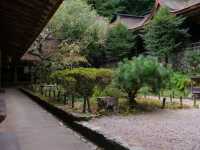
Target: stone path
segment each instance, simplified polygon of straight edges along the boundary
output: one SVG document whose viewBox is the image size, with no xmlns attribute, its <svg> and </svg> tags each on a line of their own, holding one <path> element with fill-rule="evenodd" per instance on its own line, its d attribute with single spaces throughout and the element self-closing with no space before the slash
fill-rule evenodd
<svg viewBox="0 0 200 150">
<path fill-rule="evenodd" d="M 127 143 L 131 147 L 137 147 L 142 150 L 200 150 L 200 109 L 187 109 L 185 110 L 161 110 L 156 112 L 130 116 L 120 116 L 104 117 L 99 119 L 95 119 L 89 122 L 89 126 L 98 128 L 99 131 L 114 138 L 121 139 Z"/>
<path fill-rule="evenodd" d="M 12 89 L 8 89 L 3 97 L 6 101 L 7 105 L 7 112 L 8 116 L 5 122 L 0 125 L 0 135 L 7 134 L 16 136 L 18 144 L 19 144 L 20 150 L 86 150 L 95 149 L 95 145 L 92 144 L 83 139 L 79 138 L 81 137 L 75 133 L 70 129 L 64 126 L 54 117 L 32 101 L 26 96 L 20 92 L 16 90 Z M 1 144 L 0 149 L 1 150 Z"/>
</svg>

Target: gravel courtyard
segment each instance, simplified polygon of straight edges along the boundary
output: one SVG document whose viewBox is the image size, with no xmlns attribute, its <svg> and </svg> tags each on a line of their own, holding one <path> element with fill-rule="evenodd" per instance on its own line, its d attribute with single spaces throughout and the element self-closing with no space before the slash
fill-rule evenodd
<svg viewBox="0 0 200 150">
<path fill-rule="evenodd" d="M 105 118 L 96 119 L 89 121 L 89 125 L 98 127 L 100 131 L 114 137 L 118 137 L 124 141 L 128 143 L 129 146 L 133 147 L 137 147 L 146 150 L 200 150 L 200 109 L 188 109 L 186 110 L 163 110 L 155 112 L 132 116 L 122 117 L 124 116 L 103 117 Z"/>
</svg>

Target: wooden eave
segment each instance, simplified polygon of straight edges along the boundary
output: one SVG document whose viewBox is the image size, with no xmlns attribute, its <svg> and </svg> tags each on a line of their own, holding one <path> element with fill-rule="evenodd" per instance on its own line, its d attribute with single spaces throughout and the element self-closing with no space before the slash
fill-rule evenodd
<svg viewBox="0 0 200 150">
<path fill-rule="evenodd" d="M 45 26 L 48 22 L 59 6 L 62 2 L 64 0 L 1 0 L 0 3 L 0 20 L 1 18 L 0 27 L 0 41 L 1 39 L 0 47 L 2 50 L 4 54 L 12 55 L 14 57 L 18 59 L 19 59 L 30 46 Z"/>
<path fill-rule="evenodd" d="M 179 10 L 173 11 L 172 9 L 170 12 L 175 15 L 181 15 L 189 17 L 192 16 L 200 14 L 200 3 L 199 3 L 192 5 Z M 162 5 L 161 6 L 160 0 L 156 0 L 156 1 L 153 8 L 148 17 L 149 18 L 146 18 L 144 22 L 139 26 L 135 28 L 129 30 L 135 31 L 143 29 L 145 25 L 149 23 L 150 21 L 154 16 L 158 10 Z"/>
<path fill-rule="evenodd" d="M 200 3 L 196 4 L 192 6 L 176 11 L 171 12 L 177 15 L 182 15 L 189 16 L 197 12 L 200 12 Z"/>
</svg>

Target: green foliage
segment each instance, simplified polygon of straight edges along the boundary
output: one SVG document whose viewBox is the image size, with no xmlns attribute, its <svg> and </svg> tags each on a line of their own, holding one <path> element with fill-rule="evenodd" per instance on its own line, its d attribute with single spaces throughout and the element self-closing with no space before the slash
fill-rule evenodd
<svg viewBox="0 0 200 150">
<path fill-rule="evenodd" d="M 52 73 L 51 78 L 56 80 L 59 81 L 62 79 L 68 79 L 68 78 L 76 80 L 78 91 L 81 96 L 90 96 L 92 93 L 93 88 L 96 86 L 98 86 L 102 88 L 106 86 L 106 85 L 110 83 L 112 75 L 112 71 L 109 69 L 104 69 L 86 68 L 76 68 L 72 69 L 67 69 L 63 71 L 59 71 Z"/>
<path fill-rule="evenodd" d="M 185 54 L 184 59 L 187 66 L 187 71 L 191 73 L 200 73 L 200 50 L 196 50 L 194 51 L 187 51 Z"/>
<path fill-rule="evenodd" d="M 48 77 L 49 77 L 49 76 L 54 70 L 52 69 L 55 69 L 51 67 L 53 62 L 52 63 L 49 59 L 45 59 L 43 60 L 38 64 L 36 65 L 34 71 L 34 75 L 36 79 L 36 82 L 39 83 L 49 83 L 50 81 Z"/>
<path fill-rule="evenodd" d="M 68 0 L 63 2 L 59 9 L 56 13 L 51 21 L 49 26 L 54 33 L 55 33 L 57 37 L 63 38 L 65 39 L 70 38 L 73 40 L 79 39 L 82 38 L 82 37 L 89 26 L 94 23 L 95 17 L 95 12 L 91 12 L 91 9 L 87 4 L 80 0 Z"/>
<path fill-rule="evenodd" d="M 167 68 L 163 67 L 163 65 L 157 62 L 157 60 L 151 57 L 146 58 L 142 56 L 141 56 L 137 58 L 133 58 L 132 60 L 125 60 L 124 62 L 120 63 L 115 75 L 114 80 L 115 84 L 121 89 L 127 92 L 130 102 L 134 102 L 137 94 L 140 89 L 147 86 L 151 88 L 153 92 L 158 92 L 163 88 L 165 87 L 169 79 L 169 71 Z"/>
<path fill-rule="evenodd" d="M 187 89 L 191 84 L 191 79 L 187 75 L 175 72 L 171 75 L 170 80 L 170 86 L 171 88 L 182 92 L 185 93 Z"/>
<path fill-rule="evenodd" d="M 165 59 L 166 63 L 168 63 L 168 58 L 172 53 L 177 51 L 181 49 L 184 45 L 184 43 L 188 37 L 187 30 L 181 28 L 181 26 L 184 20 L 184 18 L 177 17 L 171 14 L 167 8 L 160 8 L 160 9 L 157 14 L 150 23 L 145 29 L 145 33 L 144 37 L 146 48 L 146 49 L 150 50 L 152 54 Z"/>
<path fill-rule="evenodd" d="M 60 82 L 66 89 L 71 90 L 71 88 L 72 86 L 74 90 L 76 95 L 78 95 L 84 98 L 84 111 L 85 113 L 86 105 L 86 100 L 88 104 L 88 111 L 90 111 L 90 108 L 89 99 L 93 94 L 94 89 L 97 85 L 99 88 L 103 88 L 111 82 L 112 75 L 112 71 L 109 69 L 104 69 L 86 68 L 76 68 L 74 69 L 67 69 L 62 71 L 58 71 L 52 74 L 51 77 L 54 80 L 56 80 Z M 69 85 L 69 84 L 73 84 L 74 85 Z"/>
<path fill-rule="evenodd" d="M 104 89 L 96 87 L 95 87 L 93 95 L 94 98 L 98 97 L 102 97 L 107 96 L 120 98 L 125 97 L 128 95 L 120 89 L 111 84 L 109 85 L 104 88 Z"/>
<path fill-rule="evenodd" d="M 92 32 L 90 32 L 90 36 L 85 37 L 85 42 L 83 43 L 86 43 L 85 46 L 84 54 L 86 55 L 88 60 L 90 64 L 96 67 L 98 67 L 102 65 L 105 61 L 105 51 L 104 49 L 105 41 L 107 37 L 107 28 L 104 24 L 102 27 L 100 23 L 99 25 L 99 28 L 102 28 L 102 36 L 99 36 L 98 31 L 99 30 L 95 30 Z"/>
<path fill-rule="evenodd" d="M 105 20 L 98 20 L 97 17 L 96 12 L 92 10 L 90 6 L 85 2 L 82 0 L 67 0 L 63 2 L 63 3 L 52 19 L 49 25 L 49 27 L 54 34 L 59 38 L 63 39 L 67 39 L 70 41 L 81 41 L 85 39 L 85 37 L 89 36 L 91 32 L 98 31 L 100 37 L 101 33 L 101 28 L 100 27 L 107 24 Z M 99 23 L 102 25 L 99 27 Z"/>
<path fill-rule="evenodd" d="M 130 57 L 134 48 L 135 44 L 135 36 L 129 31 L 128 30 L 124 25 L 120 24 L 118 24 L 118 25 L 114 27 L 109 31 L 108 36 L 106 42 L 106 46 L 105 51 L 106 57 L 108 61 L 117 61 L 121 60 L 126 57 Z"/>
<path fill-rule="evenodd" d="M 94 9 L 96 9 L 99 15 L 111 18 L 114 13 L 122 11 L 124 8 L 121 4 L 120 6 L 120 1 L 122 0 L 87 0 L 89 4 L 91 4 L 92 5 Z"/>
<path fill-rule="evenodd" d="M 69 43 L 68 41 L 63 41 L 59 46 L 57 51 L 51 56 L 51 61 L 54 62 L 53 66 L 60 66 L 59 68 L 63 69 L 77 67 L 83 66 L 87 66 L 88 64 L 88 62 L 86 58 L 81 54 L 80 45 L 81 44 L 73 42 Z"/>
<path fill-rule="evenodd" d="M 103 60 L 103 56 L 101 47 L 103 47 L 107 34 L 108 25 L 108 21 L 104 18 L 100 17 L 96 14 L 95 10 L 92 10 L 91 8 L 85 1 L 81 0 L 65 0 L 59 9 L 50 22 L 48 27 L 49 27 L 51 32 L 59 39 L 64 40 L 62 45 L 60 49 L 66 49 L 66 47 L 72 47 L 75 43 L 76 47 L 79 46 L 79 51 L 80 55 L 85 56 L 91 65 L 102 64 L 102 62 L 98 60 Z M 66 42 L 64 41 L 67 41 L 67 45 L 65 44 Z M 73 62 L 76 60 L 78 59 L 74 59 Z M 81 61 L 83 61 L 82 56 Z"/>
</svg>

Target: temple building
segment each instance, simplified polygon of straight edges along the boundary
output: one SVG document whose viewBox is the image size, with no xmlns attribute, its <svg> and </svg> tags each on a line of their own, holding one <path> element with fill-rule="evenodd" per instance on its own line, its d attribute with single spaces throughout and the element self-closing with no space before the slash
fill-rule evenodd
<svg viewBox="0 0 200 150">
<path fill-rule="evenodd" d="M 186 17 L 186 24 L 189 30 L 188 32 L 190 33 L 192 43 L 195 43 L 200 42 L 200 0 L 156 0 L 154 6 L 152 10 L 146 14 L 142 16 L 136 16 L 124 14 L 118 14 L 115 21 L 114 20 L 113 24 L 120 23 L 124 24 L 129 30 L 134 31 L 142 29 L 145 25 L 149 23 L 149 22 L 154 16 L 161 6 L 162 7 L 167 7 L 170 11 L 174 15 Z"/>
</svg>

